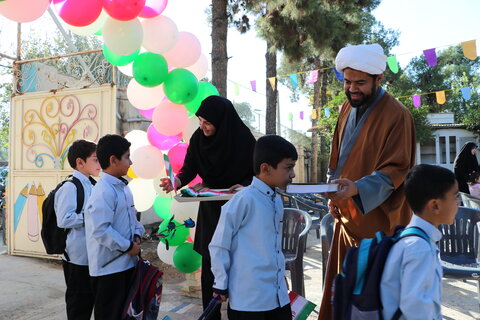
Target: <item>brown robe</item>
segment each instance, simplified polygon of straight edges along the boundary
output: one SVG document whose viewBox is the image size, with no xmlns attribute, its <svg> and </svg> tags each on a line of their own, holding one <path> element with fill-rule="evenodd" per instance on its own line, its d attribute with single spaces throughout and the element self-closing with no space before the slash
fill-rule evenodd
<svg viewBox="0 0 480 320">
<path fill-rule="evenodd" d="M 336 274 L 339 273 L 347 250 L 352 246 L 358 246 L 361 239 L 374 237 L 375 232 L 382 230 L 391 234 L 395 226 L 408 224 L 412 213 L 405 199 L 403 189 L 403 183 L 407 173 L 415 162 L 415 129 L 413 119 L 408 109 L 386 92 L 368 116 L 352 148 L 341 173 L 337 176 L 355 181 L 374 172 L 379 171 L 389 176 L 394 188 L 392 194 L 381 205 L 367 213 L 363 214 L 351 198 L 334 204 L 339 208 L 342 218 L 335 221 L 335 229 L 328 264 L 322 302 L 318 319 L 332 319 L 331 297 L 332 289 L 332 282 Z M 347 100 L 342 107 L 334 134 L 330 159 L 329 168 L 336 170 L 342 138 L 349 114 L 352 108 Z"/>
</svg>

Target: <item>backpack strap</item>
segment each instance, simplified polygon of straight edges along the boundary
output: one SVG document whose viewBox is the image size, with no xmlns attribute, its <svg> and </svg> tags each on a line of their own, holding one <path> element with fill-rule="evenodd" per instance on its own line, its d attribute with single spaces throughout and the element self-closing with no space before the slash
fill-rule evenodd
<svg viewBox="0 0 480 320">
<path fill-rule="evenodd" d="M 365 275 L 368 264 L 368 260 L 369 256 L 370 248 L 375 238 L 369 238 L 367 239 L 363 239 L 360 244 L 358 251 L 357 269 L 355 285 L 354 289 L 353 294 L 360 294 L 363 288 L 365 279 Z"/>
<path fill-rule="evenodd" d="M 81 213 L 81 212 L 83 208 L 85 197 L 84 189 L 82 184 L 80 180 L 77 178 L 73 176 L 72 176 L 68 178 L 68 181 L 71 181 L 76 186 L 77 194 L 77 207 L 75 211 L 77 214 Z"/>
<path fill-rule="evenodd" d="M 399 233 L 398 237 L 394 240 L 397 241 L 403 238 L 411 236 L 416 236 L 422 238 L 430 244 L 430 239 L 428 235 L 422 229 L 418 227 L 408 227 Z"/>
</svg>

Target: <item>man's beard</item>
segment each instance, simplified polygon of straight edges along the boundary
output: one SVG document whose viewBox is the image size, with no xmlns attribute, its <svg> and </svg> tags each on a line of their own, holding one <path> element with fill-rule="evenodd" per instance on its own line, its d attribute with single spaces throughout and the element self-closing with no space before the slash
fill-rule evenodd
<svg viewBox="0 0 480 320">
<path fill-rule="evenodd" d="M 345 91 L 348 100 L 350 104 L 353 108 L 356 108 L 362 106 L 367 106 L 372 102 L 376 95 L 377 91 L 377 89 L 375 85 L 374 84 L 370 93 L 366 95 L 360 92 L 358 93 L 362 95 L 362 99 L 358 100 L 353 100 L 349 91 Z"/>
</svg>

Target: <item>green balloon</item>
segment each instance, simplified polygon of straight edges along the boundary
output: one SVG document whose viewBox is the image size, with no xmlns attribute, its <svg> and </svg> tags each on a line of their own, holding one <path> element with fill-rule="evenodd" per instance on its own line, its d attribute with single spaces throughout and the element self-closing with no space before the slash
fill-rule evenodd
<svg viewBox="0 0 480 320">
<path fill-rule="evenodd" d="M 194 114 L 196 113 L 196 112 L 200 106 L 202 101 L 206 98 L 213 95 L 219 95 L 217 88 L 212 84 L 208 82 L 202 81 L 200 81 L 198 87 L 198 92 L 196 96 L 191 102 L 185 103 L 185 106 L 188 111 Z"/>
<path fill-rule="evenodd" d="M 94 35 L 101 36 L 103 35 L 103 27 L 101 27 L 98 31 L 94 33 Z"/>
<path fill-rule="evenodd" d="M 152 87 L 157 86 L 164 82 L 168 74 L 168 66 L 167 62 L 164 57 L 158 54 L 153 53 L 149 52 L 144 52 L 136 57 L 133 63 L 133 75 L 136 81 L 140 84 L 147 87 Z"/>
<path fill-rule="evenodd" d="M 120 55 L 113 53 L 104 43 L 103 48 L 103 52 L 104 56 L 108 62 L 109 61 L 112 65 L 120 66 L 124 66 L 132 62 L 139 55 L 140 49 L 139 49 L 135 52 L 129 55 Z"/>
<path fill-rule="evenodd" d="M 174 103 L 179 104 L 184 104 L 193 100 L 197 94 L 198 90 L 198 81 L 194 74 L 188 70 L 179 68 L 171 71 L 168 75 L 164 83 L 164 92 L 167 98 Z"/>
<path fill-rule="evenodd" d="M 184 226 L 177 227 L 174 231 L 168 231 L 168 224 L 170 219 L 166 219 L 160 224 L 158 232 L 160 234 L 166 235 L 165 239 L 164 237 L 159 239 L 165 244 L 167 239 L 170 246 L 178 246 L 186 241 L 190 233 L 189 229 Z M 173 220 L 176 226 L 182 225 L 182 223 Z"/>
<path fill-rule="evenodd" d="M 153 208 L 156 214 L 161 218 L 165 220 L 169 220 L 172 216 L 170 211 L 170 207 L 172 202 L 172 198 L 163 197 L 161 196 L 157 196 L 153 204 Z"/>
<path fill-rule="evenodd" d="M 176 248 L 173 257 L 174 266 L 181 272 L 186 273 L 191 273 L 199 269 L 201 265 L 201 255 L 197 253 L 197 252 L 193 250 L 193 243 L 184 243 Z"/>
</svg>

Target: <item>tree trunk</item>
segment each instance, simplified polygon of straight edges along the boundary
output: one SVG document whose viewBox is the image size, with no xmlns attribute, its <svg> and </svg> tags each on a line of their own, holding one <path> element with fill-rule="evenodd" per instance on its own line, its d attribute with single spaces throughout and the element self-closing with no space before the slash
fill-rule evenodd
<svg viewBox="0 0 480 320">
<path fill-rule="evenodd" d="M 276 134 L 277 106 L 277 92 L 276 63 L 277 65 L 276 51 L 271 52 L 270 49 L 273 46 L 267 40 L 267 51 L 265 56 L 266 60 L 266 119 L 266 134 Z M 269 80 L 270 77 L 274 77 L 274 85 L 275 89 L 273 89 Z"/>
<path fill-rule="evenodd" d="M 227 44 L 228 21 L 227 18 L 227 1 L 223 0 L 212 0 L 212 75 L 212 83 L 217 89 L 220 96 L 227 97 L 227 73 L 228 67 Z"/>
<path fill-rule="evenodd" d="M 328 164 L 329 155 L 327 150 L 326 141 L 326 135 L 319 130 L 320 144 L 320 159 L 319 163 L 320 179 L 322 181 L 326 181 L 326 176 Z M 327 102 L 327 90 L 328 80 L 327 69 L 325 71 L 326 65 L 322 65 L 321 87 L 320 110 L 324 108 Z"/>
<path fill-rule="evenodd" d="M 311 175 L 311 182 L 318 182 L 318 162 L 319 130 L 315 129 L 312 132 L 312 152 Z M 312 126 L 314 129 L 318 124 L 318 119 L 321 115 L 319 106 L 321 102 L 320 100 L 321 92 L 321 84 L 319 80 L 314 83 L 313 104 L 313 109 L 316 110 L 317 117 L 314 119 L 312 119 Z M 315 64 L 314 65 L 319 68 L 320 64 L 317 57 Z"/>
</svg>

